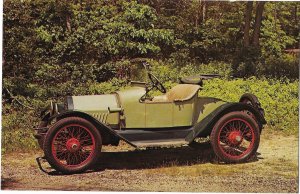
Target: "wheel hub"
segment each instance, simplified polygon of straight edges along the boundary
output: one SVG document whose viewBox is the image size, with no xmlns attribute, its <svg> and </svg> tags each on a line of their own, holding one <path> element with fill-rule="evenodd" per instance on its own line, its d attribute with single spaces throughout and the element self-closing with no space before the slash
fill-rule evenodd
<svg viewBox="0 0 300 194">
<path fill-rule="evenodd" d="M 66 143 L 67 150 L 71 152 L 75 152 L 79 150 L 80 148 L 80 143 L 76 138 L 73 138 L 69 139 Z"/>
<path fill-rule="evenodd" d="M 234 131 L 230 132 L 230 133 L 228 137 L 230 143 L 234 145 L 237 145 L 241 143 L 243 139 L 242 135 L 241 135 L 240 131 Z"/>
</svg>

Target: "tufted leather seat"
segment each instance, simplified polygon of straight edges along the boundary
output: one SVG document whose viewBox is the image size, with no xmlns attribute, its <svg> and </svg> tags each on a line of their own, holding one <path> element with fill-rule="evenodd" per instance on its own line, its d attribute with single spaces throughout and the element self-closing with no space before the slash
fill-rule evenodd
<svg viewBox="0 0 300 194">
<path fill-rule="evenodd" d="M 200 88 L 200 86 L 199 85 L 185 84 L 179 84 L 175 86 L 164 95 L 159 96 L 155 96 L 152 100 L 152 102 L 169 102 L 180 101 L 184 101 L 189 100 L 195 96 Z"/>
</svg>

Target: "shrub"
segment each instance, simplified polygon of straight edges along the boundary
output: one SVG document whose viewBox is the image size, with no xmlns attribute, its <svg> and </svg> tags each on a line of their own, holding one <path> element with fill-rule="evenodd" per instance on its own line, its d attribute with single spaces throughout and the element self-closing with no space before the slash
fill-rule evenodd
<svg viewBox="0 0 300 194">
<path fill-rule="evenodd" d="M 250 77 L 249 79 L 244 79 L 224 80 L 218 79 L 210 80 L 206 82 L 204 88 L 200 93 L 201 96 L 210 96 L 220 98 L 229 101 L 238 101 L 242 94 L 246 93 L 252 93 L 256 95 L 260 101 L 262 106 L 265 110 L 265 116 L 269 127 L 278 130 L 282 130 L 288 133 L 295 134 L 298 132 L 298 93 L 299 95 L 298 86 L 298 81 L 281 80 L 271 79 L 258 79 L 254 77 Z"/>
<path fill-rule="evenodd" d="M 33 136 L 34 132 L 33 128 L 38 121 L 38 117 L 34 113 L 34 111 L 28 111 L 28 109 L 18 110 L 14 110 L 14 108 L 9 105 L 3 106 L 2 125 L 2 138 L 1 142 L 2 148 L 2 153 L 14 151 L 30 151 L 36 149 L 38 146 Z"/>
<path fill-rule="evenodd" d="M 299 57 L 295 55 L 287 54 L 283 54 L 279 56 L 272 55 L 268 56 L 265 60 L 265 63 L 260 65 L 258 72 L 259 75 L 265 75 L 269 77 L 278 77 L 276 78 L 285 77 L 291 79 L 298 79 L 299 77 Z"/>
<path fill-rule="evenodd" d="M 182 77 L 191 75 L 202 74 L 218 74 L 224 79 L 229 78 L 231 75 L 232 70 L 230 64 L 225 63 L 221 62 L 214 61 L 207 64 L 197 64 L 199 65 L 190 64 L 180 69 L 180 76 Z"/>
</svg>

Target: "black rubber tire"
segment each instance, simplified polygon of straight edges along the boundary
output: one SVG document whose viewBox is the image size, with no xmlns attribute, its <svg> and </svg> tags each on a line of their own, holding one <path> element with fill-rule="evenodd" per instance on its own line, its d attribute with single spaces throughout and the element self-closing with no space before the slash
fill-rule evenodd
<svg viewBox="0 0 300 194">
<path fill-rule="evenodd" d="M 211 133 L 210 138 L 212 147 L 217 157 L 223 161 L 227 163 L 240 163 L 245 162 L 256 154 L 257 148 L 258 150 L 260 140 L 260 136 L 259 127 L 255 120 L 245 112 L 235 111 L 237 112 L 231 112 L 226 114 L 219 119 L 214 126 L 214 127 Z M 221 146 L 220 148 L 219 136 L 218 138 L 221 128 L 225 123 L 234 118 L 236 118 L 244 120 L 248 122 L 251 126 L 253 130 L 254 138 L 253 146 L 252 147 L 247 154 L 238 158 L 229 157 L 223 153 Z"/>
<path fill-rule="evenodd" d="M 85 171 L 94 165 L 97 161 L 101 153 L 102 141 L 101 135 L 94 125 L 92 124 L 88 121 L 82 118 L 78 117 L 68 117 L 63 119 L 62 119 L 57 122 L 50 128 L 45 137 L 43 148 L 45 156 L 49 164 L 56 170 L 65 174 L 69 174 L 80 173 Z M 75 124 L 83 126 L 87 128 L 93 136 L 95 140 L 95 148 L 89 160 L 82 165 L 73 167 L 66 165 L 64 165 L 55 160 L 55 159 L 52 153 L 52 143 L 53 139 L 58 131 L 65 126 L 69 125 L 71 124 Z"/>
</svg>

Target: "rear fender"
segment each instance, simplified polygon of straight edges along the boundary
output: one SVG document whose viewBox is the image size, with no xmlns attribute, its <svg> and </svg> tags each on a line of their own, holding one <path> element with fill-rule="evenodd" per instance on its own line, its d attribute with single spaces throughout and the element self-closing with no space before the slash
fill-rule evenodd
<svg viewBox="0 0 300 194">
<path fill-rule="evenodd" d="M 123 137 L 115 132 L 114 129 L 113 129 L 101 122 L 96 119 L 90 115 L 86 113 L 79 111 L 66 111 L 58 114 L 56 114 L 50 117 L 48 122 L 50 123 L 55 118 L 59 120 L 64 118 L 71 117 L 80 117 L 85 119 L 91 122 L 100 132 L 103 139 L 104 140 L 102 140 L 104 144 L 107 142 L 107 144 L 117 145 L 118 140 L 123 140 L 129 144 L 135 147 L 136 146 Z"/>
<path fill-rule="evenodd" d="M 259 111 L 252 106 L 247 104 L 241 103 L 227 103 L 223 105 L 222 105 L 217 108 L 203 119 L 192 127 L 192 131 L 186 136 L 185 140 L 191 143 L 196 137 L 204 137 L 209 136 L 211 132 L 214 125 L 222 116 L 230 112 L 237 111 L 241 111 L 245 110 L 251 112 L 257 119 L 257 123 L 258 121 L 261 126 L 267 123 L 263 115 L 261 115 Z"/>
</svg>

